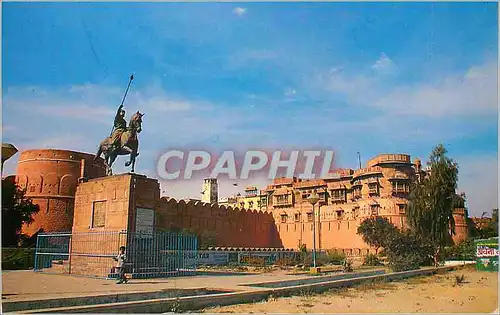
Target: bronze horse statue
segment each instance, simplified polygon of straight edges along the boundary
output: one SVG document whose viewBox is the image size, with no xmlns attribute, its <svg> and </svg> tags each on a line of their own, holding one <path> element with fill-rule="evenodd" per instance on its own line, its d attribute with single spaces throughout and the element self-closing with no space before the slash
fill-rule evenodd
<svg viewBox="0 0 500 315">
<path fill-rule="evenodd" d="M 111 137 L 107 137 L 100 143 L 98 151 L 94 158 L 94 162 L 100 157 L 103 152 L 104 155 L 105 165 L 107 169 L 107 176 L 112 175 L 112 166 L 118 155 L 130 155 L 130 160 L 125 163 L 126 168 L 132 164 L 131 172 L 134 173 L 136 157 L 139 155 L 138 150 L 138 135 L 142 130 L 142 117 L 145 116 L 138 111 L 132 115 L 128 128 L 121 134 L 119 147 L 117 149 L 111 142 Z"/>
</svg>

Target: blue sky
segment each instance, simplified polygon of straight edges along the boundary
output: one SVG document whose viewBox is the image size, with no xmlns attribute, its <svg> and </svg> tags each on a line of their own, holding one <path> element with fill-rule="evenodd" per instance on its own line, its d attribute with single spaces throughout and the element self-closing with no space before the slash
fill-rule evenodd
<svg viewBox="0 0 500 315">
<path fill-rule="evenodd" d="M 137 171 L 154 177 L 157 156 L 170 148 L 183 147 L 204 148 L 216 153 L 223 149 L 317 147 L 335 150 L 337 166 L 356 168 L 358 150 L 364 161 L 380 153 L 389 152 L 408 153 L 425 161 L 433 146 L 442 142 L 460 165 L 460 189 L 468 193 L 471 212 L 479 215 L 497 205 L 497 154 L 498 150 L 497 81 L 497 3 L 489 3 L 96 3 L 4 3 L 2 12 L 3 122 L 3 141 L 12 143 L 20 149 L 48 147 L 94 152 L 100 140 L 109 133 L 115 111 L 121 100 L 130 72 L 136 77 L 125 105 L 128 114 L 140 109 L 146 113 Z M 168 194 L 175 197 L 198 197 L 201 183 L 180 181 L 161 184 Z M 16 162 L 15 158 L 6 163 L 6 172 L 15 172 Z M 221 183 L 222 194 L 232 193 L 231 183 Z M 118 160 L 117 171 L 124 170 L 122 161 Z M 255 183 L 261 186 L 266 182 L 259 180 Z"/>
</svg>

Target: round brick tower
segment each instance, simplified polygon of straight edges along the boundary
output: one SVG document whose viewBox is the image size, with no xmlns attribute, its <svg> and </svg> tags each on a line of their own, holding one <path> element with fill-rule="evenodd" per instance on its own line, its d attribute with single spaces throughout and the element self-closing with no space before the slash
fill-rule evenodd
<svg viewBox="0 0 500 315">
<path fill-rule="evenodd" d="M 26 196 L 31 198 L 35 204 L 39 205 L 40 211 L 35 215 L 33 224 L 23 226 L 22 232 L 30 236 L 42 229 L 46 232 L 60 232 L 72 230 L 74 203 L 76 188 L 80 178 L 93 178 L 105 176 L 104 160 L 101 158 L 95 162 L 93 154 L 65 150 L 42 149 L 38 150 L 28 150 L 21 153 L 19 159 L 16 176 L 16 181 L 21 188 L 26 190 Z"/>
<path fill-rule="evenodd" d="M 466 210 L 463 208 L 456 208 L 453 212 L 453 216 L 455 223 L 455 235 L 453 235 L 453 243 L 458 244 L 462 242 L 468 238 L 468 230 L 467 219 L 468 215 Z"/>
</svg>

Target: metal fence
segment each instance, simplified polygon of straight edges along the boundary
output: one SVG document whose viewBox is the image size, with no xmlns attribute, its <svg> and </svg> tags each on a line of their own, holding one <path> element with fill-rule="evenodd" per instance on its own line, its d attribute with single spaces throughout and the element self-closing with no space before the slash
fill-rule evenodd
<svg viewBox="0 0 500 315">
<path fill-rule="evenodd" d="M 34 270 L 50 273 L 68 274 L 108 278 L 117 278 L 116 262 L 112 258 L 117 256 L 120 246 L 126 246 L 126 258 L 125 271 L 131 278 L 153 278 L 173 276 L 191 275 L 195 273 L 197 265 L 197 238 L 191 235 L 169 232 L 159 232 L 151 234 L 141 233 L 134 233 L 125 231 L 117 232 L 63 233 L 54 233 L 42 234 L 38 235 L 35 257 Z"/>
</svg>

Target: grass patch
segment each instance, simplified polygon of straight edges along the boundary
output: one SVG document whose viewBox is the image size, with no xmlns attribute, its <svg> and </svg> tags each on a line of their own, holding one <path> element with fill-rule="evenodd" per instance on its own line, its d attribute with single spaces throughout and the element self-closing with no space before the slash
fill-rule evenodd
<svg viewBox="0 0 500 315">
<path fill-rule="evenodd" d="M 463 274 L 459 275 L 455 275 L 454 279 L 455 281 L 453 286 L 459 286 L 465 283 L 467 283 L 466 280 L 465 275 Z"/>
<path fill-rule="evenodd" d="M 339 291 L 338 296 L 340 296 L 346 298 L 355 298 L 358 296 L 355 293 L 349 290 L 345 290 L 340 292 Z"/>
</svg>

